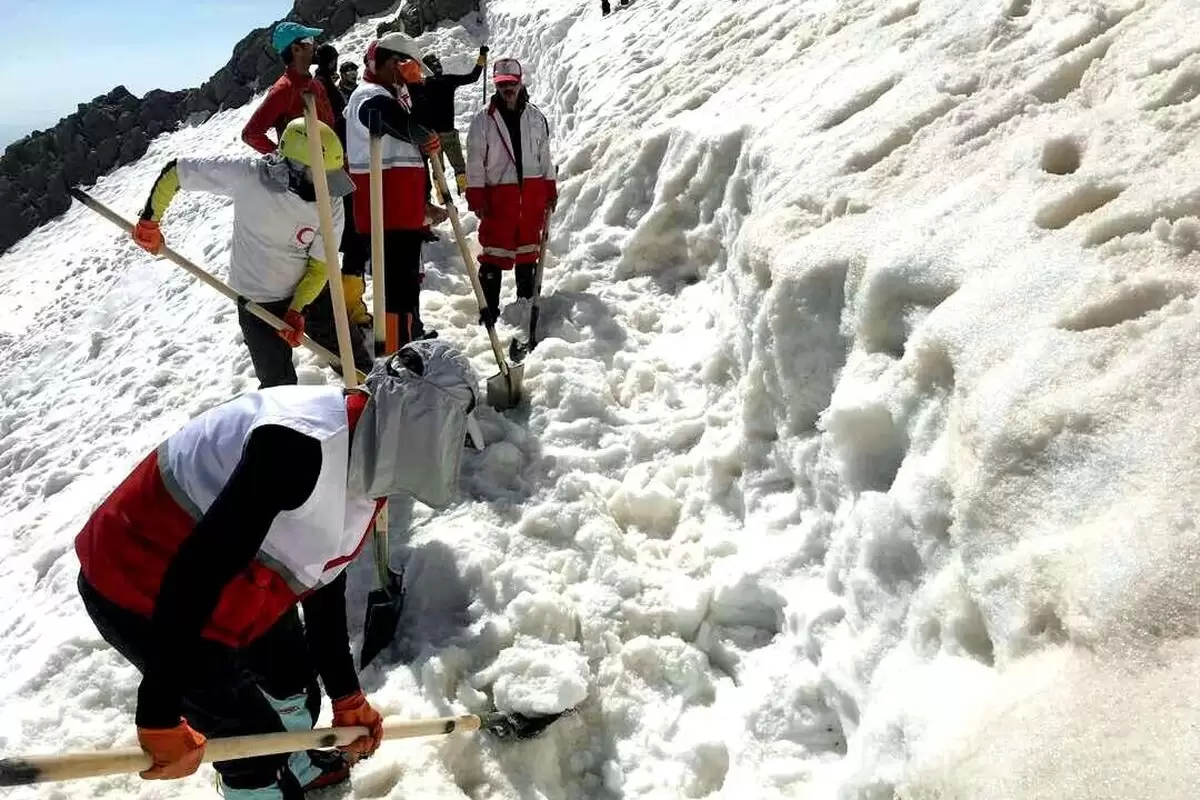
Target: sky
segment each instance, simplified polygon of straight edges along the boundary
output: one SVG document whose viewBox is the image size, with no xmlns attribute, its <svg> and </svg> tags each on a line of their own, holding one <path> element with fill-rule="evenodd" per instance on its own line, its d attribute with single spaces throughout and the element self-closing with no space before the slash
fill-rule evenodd
<svg viewBox="0 0 1200 800">
<path fill-rule="evenodd" d="M 236 43 L 253 28 L 266 26 L 285 16 L 292 9 L 290 0 L 184 0 L 169 3 L 123 0 L 0 0 L 0 22 L 7 33 L 5 47 L 0 49 L 0 147 L 33 130 L 51 127 L 81 104 L 122 84 L 136 95 L 155 88 L 174 90 L 199 85 L 228 60 Z"/>
</svg>

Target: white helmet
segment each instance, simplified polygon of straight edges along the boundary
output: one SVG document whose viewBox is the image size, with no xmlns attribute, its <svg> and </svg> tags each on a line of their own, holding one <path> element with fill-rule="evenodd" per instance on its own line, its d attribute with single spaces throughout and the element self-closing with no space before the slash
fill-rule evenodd
<svg viewBox="0 0 1200 800">
<path fill-rule="evenodd" d="M 379 50 L 384 50 L 405 55 L 420 64 L 422 70 L 425 75 L 433 75 L 432 71 L 423 61 L 423 54 L 420 47 L 414 39 L 406 34 L 399 32 L 391 32 L 376 40 L 369 49 L 368 56 L 372 61 L 377 58 Z"/>
</svg>

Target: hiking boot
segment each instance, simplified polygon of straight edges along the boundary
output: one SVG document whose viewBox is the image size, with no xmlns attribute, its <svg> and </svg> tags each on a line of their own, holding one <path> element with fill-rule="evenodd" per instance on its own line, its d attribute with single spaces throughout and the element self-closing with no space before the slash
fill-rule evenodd
<svg viewBox="0 0 1200 800">
<path fill-rule="evenodd" d="M 306 792 L 331 786 L 345 781 L 350 776 L 350 764 L 345 755 L 339 750 L 308 750 L 306 752 L 315 772 L 307 772 L 303 777 L 308 781 L 301 784 L 302 791 Z"/>
</svg>

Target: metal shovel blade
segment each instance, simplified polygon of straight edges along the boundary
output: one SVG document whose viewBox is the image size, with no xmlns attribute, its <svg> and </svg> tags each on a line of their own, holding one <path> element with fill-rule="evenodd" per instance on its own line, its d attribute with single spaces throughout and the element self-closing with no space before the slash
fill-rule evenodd
<svg viewBox="0 0 1200 800">
<path fill-rule="evenodd" d="M 487 715 L 481 718 L 481 728 L 501 740 L 525 740 L 535 738 L 545 731 L 548 727 L 563 716 L 572 712 L 573 708 L 559 713 L 533 717 L 515 713 L 507 714 L 496 712 Z"/>
<path fill-rule="evenodd" d="M 389 646 L 393 639 L 402 613 L 404 596 L 401 575 L 389 569 L 388 588 L 375 588 L 368 593 L 362 646 L 360 654 L 360 669 L 365 667 L 384 650 Z"/>
<path fill-rule="evenodd" d="M 502 371 L 490 377 L 487 382 L 487 404 L 493 408 L 503 410 L 516 407 L 520 402 L 523 395 L 523 385 L 524 363 L 508 364 L 507 376 Z"/>
</svg>

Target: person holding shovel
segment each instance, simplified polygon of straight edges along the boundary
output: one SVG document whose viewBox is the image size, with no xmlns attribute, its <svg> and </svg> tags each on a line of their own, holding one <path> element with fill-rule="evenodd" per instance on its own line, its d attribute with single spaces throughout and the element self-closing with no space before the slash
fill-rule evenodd
<svg viewBox="0 0 1200 800">
<path fill-rule="evenodd" d="M 469 129 L 467 145 L 467 206 L 480 217 L 479 242 L 481 247 L 479 277 L 487 303 L 481 322 L 494 325 L 498 318 L 502 271 L 514 269 L 519 312 L 518 327 L 527 332 L 535 287 L 536 270 L 547 213 L 555 208 L 557 201 L 556 169 L 551 156 L 549 125 L 543 113 L 529 102 L 520 61 L 509 58 L 497 60 L 492 74 L 496 91 L 487 107 L 476 114 Z"/>
<path fill-rule="evenodd" d="M 355 185 L 353 213 L 355 227 L 364 237 L 371 234 L 370 141 L 373 135 L 381 138 L 382 159 L 384 274 L 387 352 L 392 352 L 407 342 L 433 334 L 420 326 L 419 304 L 422 247 L 427 226 L 445 221 L 447 212 L 427 201 L 427 176 L 422 155 L 436 156 L 441 147 L 438 135 L 417 122 L 406 83 L 419 83 L 424 75 L 420 49 L 412 38 L 402 33 L 389 33 L 367 46 L 364 76 L 346 104 L 347 144 L 350 177 Z"/>
<path fill-rule="evenodd" d="M 154 254 L 164 245 L 160 222 L 179 189 L 209 192 L 233 198 L 234 212 L 228 283 L 239 295 L 257 303 L 289 325 L 291 330 L 277 331 L 239 305 L 238 319 L 261 388 L 298 383 L 291 350 L 300 345 L 305 327 L 303 312 L 322 290 L 327 280 L 316 195 L 303 116 L 286 125 L 278 152 L 266 157 L 230 156 L 173 159 L 166 164 L 154 184 L 132 235 L 136 244 Z M 355 190 L 344 169 L 344 152 L 333 128 L 318 121 L 324 163 L 315 167 L 326 172 L 331 194 L 339 198 Z M 336 235 L 340 235 L 345 221 L 341 202 L 332 207 Z"/>
<path fill-rule="evenodd" d="M 478 379 L 466 356 L 441 340 L 422 340 L 376 361 L 362 386 L 351 391 L 335 385 L 277 387 L 245 393 L 191 419 L 146 456 L 90 516 L 75 539 L 81 600 L 103 638 L 141 672 L 135 716 L 139 743 L 153 764 L 139 775 L 148 780 L 184 778 L 199 769 L 208 738 L 311 730 L 323 705 L 318 677 L 332 701 L 333 727 L 365 726 L 370 733 L 335 751 L 316 750 L 215 762 L 225 800 L 303 800 L 306 791 L 344 781 L 353 762 L 376 752 L 384 735 L 382 718 L 362 693 L 350 650 L 345 606 L 346 568 L 363 547 L 379 509 L 388 496 L 403 494 L 435 507 L 445 507 L 455 495 L 465 441 L 481 449 L 483 441 L 472 414 L 478 400 Z"/>
</svg>

